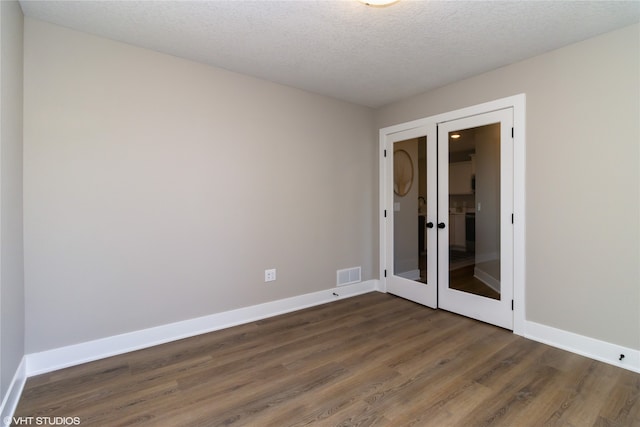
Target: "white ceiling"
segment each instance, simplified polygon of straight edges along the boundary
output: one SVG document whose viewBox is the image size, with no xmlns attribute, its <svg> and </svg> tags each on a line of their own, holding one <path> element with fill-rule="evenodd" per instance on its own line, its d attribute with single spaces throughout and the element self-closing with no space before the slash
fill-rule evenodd
<svg viewBox="0 0 640 427">
<path fill-rule="evenodd" d="M 237 1 L 36 1 L 20 0 L 26 16 L 249 75 L 371 107 L 377 107 L 640 21 L 640 1 L 402 1 L 386 8 L 372 8 L 353 0 Z"/>
</svg>

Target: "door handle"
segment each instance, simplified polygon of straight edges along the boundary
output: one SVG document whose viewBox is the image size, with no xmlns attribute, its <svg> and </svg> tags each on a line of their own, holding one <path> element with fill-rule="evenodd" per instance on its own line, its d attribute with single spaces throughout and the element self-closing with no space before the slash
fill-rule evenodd
<svg viewBox="0 0 640 427">
<path fill-rule="evenodd" d="M 433 222 L 428 222 L 426 225 L 427 228 L 433 228 L 434 226 Z"/>
<path fill-rule="evenodd" d="M 444 229 L 445 227 L 445 223 L 443 222 L 439 222 L 441 223 L 438 223 L 437 227 L 440 229 Z"/>
</svg>

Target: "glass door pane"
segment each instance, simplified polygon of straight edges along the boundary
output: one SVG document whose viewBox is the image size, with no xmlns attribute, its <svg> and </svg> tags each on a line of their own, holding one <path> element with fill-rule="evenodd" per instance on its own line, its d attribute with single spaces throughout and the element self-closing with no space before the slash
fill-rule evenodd
<svg viewBox="0 0 640 427">
<path fill-rule="evenodd" d="M 426 211 L 427 207 L 426 137 L 418 137 L 413 139 L 398 141 L 393 144 L 393 199 L 394 275 L 407 279 L 427 283 Z"/>
<path fill-rule="evenodd" d="M 500 122 L 487 125 L 448 132 L 449 160 L 449 288 L 497 300 L 501 299 L 500 284 L 500 169 Z"/>
</svg>

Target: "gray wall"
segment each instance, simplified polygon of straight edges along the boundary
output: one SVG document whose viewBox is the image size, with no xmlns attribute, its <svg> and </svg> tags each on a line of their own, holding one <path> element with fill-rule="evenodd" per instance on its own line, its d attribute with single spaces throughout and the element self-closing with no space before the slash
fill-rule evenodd
<svg viewBox="0 0 640 427">
<path fill-rule="evenodd" d="M 377 127 L 384 127 L 520 93 L 526 93 L 526 318 L 542 324 L 636 349 L 640 349 L 640 202 L 640 152 L 640 43 L 639 26 L 635 25 L 554 51 L 387 106 L 377 111 Z"/>
<path fill-rule="evenodd" d="M 5 396 L 8 388 L 25 353 L 24 340 L 25 330 L 23 256 L 22 162 L 22 94 L 23 16 L 19 4 L 14 1 L 0 1 L 0 8 L 0 402 Z"/>
<path fill-rule="evenodd" d="M 526 316 L 529 320 L 636 349 L 640 348 L 640 254 L 639 97 L 639 29 L 636 25 L 490 72 L 392 105 L 375 112 L 338 101 L 28 19 L 25 23 L 25 128 L 24 167 L 27 352 L 34 352 L 333 287 L 336 269 L 362 265 L 364 280 L 377 277 L 377 129 L 522 92 L 527 93 L 527 178 Z M 278 281 L 268 285 L 263 282 L 263 269 L 278 267 Z"/>
<path fill-rule="evenodd" d="M 362 280 L 374 278 L 375 243 L 377 145 L 373 110 L 26 18 L 25 23 L 25 103 L 24 160 L 26 308 L 27 352 L 35 352 L 335 287 L 337 269 L 362 266 Z M 277 282 L 264 284 L 264 269 L 277 267 Z"/>
<path fill-rule="evenodd" d="M 475 221 L 476 240 L 475 244 L 476 262 L 484 262 L 498 259 L 500 254 L 500 132 L 500 125 L 479 127 L 475 132 L 476 150 L 475 164 L 476 172 L 476 185 L 475 202 L 476 212 Z M 478 204 L 481 204 L 481 211 L 477 209 Z"/>
</svg>

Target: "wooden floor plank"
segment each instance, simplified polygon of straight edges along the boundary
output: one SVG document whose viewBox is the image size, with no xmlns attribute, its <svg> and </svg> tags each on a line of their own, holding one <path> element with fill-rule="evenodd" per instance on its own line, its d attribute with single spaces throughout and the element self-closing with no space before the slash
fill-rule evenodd
<svg viewBox="0 0 640 427">
<path fill-rule="evenodd" d="M 640 426 L 640 375 L 519 337 L 505 330 L 440 310 L 433 310 L 387 294 L 371 293 L 347 299 L 54 372 L 28 379 L 14 416 L 80 417 L 81 426 L 416 426 L 424 427 L 459 426 Z"/>
<path fill-rule="evenodd" d="M 609 396 L 601 410 L 600 416 L 612 425 L 636 425 L 640 426 L 640 377 L 632 373 L 621 371 L 618 380 L 612 389 Z"/>
</svg>

